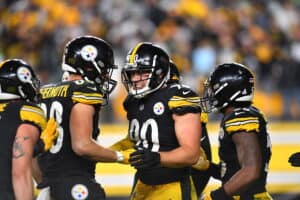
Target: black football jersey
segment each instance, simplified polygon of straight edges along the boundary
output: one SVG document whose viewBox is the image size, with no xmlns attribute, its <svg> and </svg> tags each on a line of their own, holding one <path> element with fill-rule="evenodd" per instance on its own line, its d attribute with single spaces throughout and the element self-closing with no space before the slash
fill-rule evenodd
<svg viewBox="0 0 300 200">
<path fill-rule="evenodd" d="M 263 114 L 256 108 L 252 106 L 246 108 L 240 108 L 236 109 L 231 113 L 223 118 L 219 135 L 219 140 L 220 144 L 219 149 L 219 155 L 221 162 L 221 174 L 222 182 L 228 181 L 241 167 L 238 160 L 235 144 L 232 140 L 232 134 L 239 134 L 239 132 L 255 132 L 259 141 L 261 151 L 262 159 L 262 166 L 259 179 L 248 188 L 244 193 L 245 194 L 253 194 L 263 192 L 265 191 L 266 180 L 268 171 L 268 167 L 271 156 L 271 143 L 267 128 L 267 122 Z M 242 196 L 243 194 L 238 194 Z"/>
<path fill-rule="evenodd" d="M 38 107 L 37 105 L 23 101 L 12 101 L 5 103 L 0 103 L 0 127 L 1 131 L 0 138 L 1 143 L 0 148 L 0 192 L 3 188 L 7 191 L 12 191 L 11 173 L 12 153 L 13 145 L 18 127 L 22 124 L 27 123 L 37 127 L 41 131 L 45 129 L 46 123 L 46 119 L 43 110 Z"/>
<path fill-rule="evenodd" d="M 72 149 L 71 141 L 70 128 L 69 124 L 71 111 L 74 105 L 81 103 L 92 105 L 95 107 L 95 114 L 93 118 L 93 131 L 92 136 L 95 140 L 99 134 L 98 121 L 99 118 L 98 113 L 103 102 L 104 101 L 103 94 L 99 93 L 98 90 L 94 84 L 82 80 L 72 81 L 62 82 L 57 84 L 44 86 L 41 90 L 42 100 L 41 106 L 47 115 L 47 118 L 54 117 L 58 125 L 59 135 L 56 142 L 50 150 L 39 157 L 39 163 L 44 176 L 48 179 L 54 176 L 58 177 L 69 174 L 86 174 L 94 177 L 95 161 L 89 160 L 77 155 Z"/>
<path fill-rule="evenodd" d="M 175 132 L 174 125 L 174 121 L 172 117 L 173 114 L 182 115 L 189 113 L 201 113 L 201 109 L 199 105 L 199 96 L 189 88 L 178 84 L 172 84 L 160 89 L 157 91 L 141 99 L 134 98 L 133 96 L 128 96 L 124 103 L 124 107 L 127 113 L 127 118 L 129 122 L 129 129 L 128 131 L 130 139 L 135 141 L 137 146 L 149 149 L 154 152 L 163 151 L 169 151 L 178 147 L 179 145 Z M 189 168 L 170 168 L 160 167 L 158 168 L 154 168 L 150 170 L 138 170 L 138 175 L 143 182 L 147 184 L 158 184 L 178 180 L 183 176 L 189 173 Z"/>
<path fill-rule="evenodd" d="M 206 154 L 207 158 L 207 159 L 211 161 L 212 158 L 211 153 L 211 148 L 210 141 L 206 125 L 207 125 L 208 121 L 208 114 L 206 113 L 201 113 L 201 127 L 202 131 L 200 145 L 201 143 L 201 146 Z"/>
</svg>

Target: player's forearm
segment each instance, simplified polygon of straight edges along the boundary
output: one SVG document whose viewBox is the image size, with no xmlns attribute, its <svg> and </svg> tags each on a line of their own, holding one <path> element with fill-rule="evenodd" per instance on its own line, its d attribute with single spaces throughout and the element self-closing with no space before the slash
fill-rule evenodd
<svg viewBox="0 0 300 200">
<path fill-rule="evenodd" d="M 250 184 L 259 178 L 259 170 L 254 166 L 250 166 L 248 167 L 244 167 L 238 171 L 235 175 L 231 177 L 231 179 L 224 184 L 224 188 L 227 194 L 232 195 L 236 194 L 248 187 Z"/>
<path fill-rule="evenodd" d="M 16 200 L 32 200 L 33 198 L 33 183 L 32 176 L 27 174 L 26 175 L 19 177 L 13 177 L 13 185 L 15 197 Z"/>
<path fill-rule="evenodd" d="M 165 152 L 160 152 L 161 160 L 161 165 L 167 167 L 179 167 L 190 166 L 196 163 L 198 159 L 199 155 L 199 148 L 180 147 L 171 151 Z"/>
<path fill-rule="evenodd" d="M 92 141 L 90 141 L 86 143 L 77 143 L 77 144 L 72 146 L 73 149 L 76 154 L 78 155 L 94 161 L 101 162 L 113 162 L 117 161 L 117 156 L 116 151 L 105 148 L 101 146 L 94 141 L 90 140 Z"/>
</svg>

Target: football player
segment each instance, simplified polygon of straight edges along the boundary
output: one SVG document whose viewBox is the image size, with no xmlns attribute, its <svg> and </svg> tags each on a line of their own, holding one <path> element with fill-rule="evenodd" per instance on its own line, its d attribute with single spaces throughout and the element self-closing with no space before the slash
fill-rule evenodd
<svg viewBox="0 0 300 200">
<path fill-rule="evenodd" d="M 222 113 L 223 118 L 220 124 L 219 141 L 219 148 L 220 166 L 219 177 L 222 182 L 222 186 L 206 195 L 203 199 L 208 200 L 229 200 L 233 199 L 250 200 L 271 200 L 272 198 L 266 190 L 266 182 L 268 171 L 268 167 L 271 156 L 271 144 L 269 135 L 267 130 L 267 121 L 261 111 L 252 105 L 252 101 L 254 93 L 254 76 L 248 67 L 237 63 L 225 63 L 216 67 L 209 77 L 206 83 L 205 96 L 201 99 L 203 112 L 209 112 L 213 111 Z"/>
<path fill-rule="evenodd" d="M 56 127 L 52 119 L 49 130 L 43 110 L 37 106 L 38 99 L 39 80 L 30 65 L 20 59 L 9 59 L 4 61 L 0 65 L 0 127 L 1 131 L 0 138 L 1 143 L 0 148 L 0 177 L 0 189 L 1 199 L 10 200 L 32 200 L 34 187 L 32 179 L 32 158 L 34 154 L 34 150 L 43 151 L 49 149 L 55 137 Z M 39 136 L 42 131 L 41 138 Z"/>
<path fill-rule="evenodd" d="M 136 173 L 138 178 L 137 182 L 131 196 L 133 200 L 158 199 L 197 199 L 197 194 L 190 178 L 190 166 L 197 162 L 199 153 L 201 132 L 200 115 L 201 110 L 199 105 L 200 97 L 194 92 L 191 89 L 178 84 L 168 84 L 170 71 L 168 54 L 161 48 L 151 43 L 143 42 L 138 44 L 128 52 L 126 63 L 122 71 L 122 80 L 129 94 L 123 104 L 127 114 L 127 118 L 129 122 L 128 138 L 135 143 L 136 151 L 130 155 L 130 164 L 137 169 Z"/>
<path fill-rule="evenodd" d="M 199 160 L 199 164 L 193 165 L 191 172 L 192 177 L 196 190 L 198 198 L 199 197 L 200 197 L 204 189 L 208 182 L 210 177 L 210 172 L 209 174 L 207 170 L 209 166 L 209 162 L 211 161 L 211 147 L 209 137 L 207 131 L 206 125 L 208 121 L 208 114 L 206 113 L 201 113 L 201 119 L 202 135 L 200 141 L 201 147 L 201 154 L 199 158 L 203 160 Z M 171 60 L 170 61 L 170 79 L 167 84 L 181 84 L 181 77 L 178 68 L 175 63 Z"/>
<path fill-rule="evenodd" d="M 59 135 L 56 143 L 50 150 L 50 151 L 39 156 L 39 163 L 42 173 L 42 180 L 39 180 L 39 187 L 44 189 L 40 194 L 38 199 L 42 199 L 48 195 L 50 186 L 50 196 L 57 200 L 75 199 L 96 200 L 105 199 L 105 193 L 101 185 L 96 182 L 94 177 L 96 162 L 122 162 L 124 158 L 122 153 L 105 148 L 100 145 L 95 141 L 99 133 L 99 112 L 102 106 L 106 104 L 110 93 L 116 85 L 116 81 L 111 78 L 112 73 L 117 67 L 114 63 L 114 56 L 112 48 L 107 42 L 99 38 L 91 36 L 80 36 L 72 40 L 66 44 L 63 57 L 62 70 L 69 73 L 61 82 L 44 86 L 40 91 L 42 98 L 41 106 L 44 110 L 48 118 L 54 117 L 58 125 Z"/>
</svg>

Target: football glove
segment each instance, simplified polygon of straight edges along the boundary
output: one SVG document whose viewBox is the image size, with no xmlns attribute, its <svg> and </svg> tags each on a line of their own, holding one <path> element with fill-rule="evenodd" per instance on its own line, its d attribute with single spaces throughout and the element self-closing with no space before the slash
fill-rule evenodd
<svg viewBox="0 0 300 200">
<path fill-rule="evenodd" d="M 220 164 L 216 164 L 211 162 L 210 163 L 208 170 L 207 170 L 210 175 L 216 179 L 221 180 L 221 168 Z"/>
<path fill-rule="evenodd" d="M 109 147 L 111 149 L 117 151 L 126 150 L 130 148 L 134 148 L 135 143 L 132 141 L 131 141 L 129 137 L 127 137 L 115 143 Z"/>
<path fill-rule="evenodd" d="M 218 189 L 210 192 L 209 194 L 205 195 L 202 197 L 201 196 L 201 200 L 234 200 L 234 198 L 230 196 L 227 195 L 223 187 L 222 187 Z"/>
<path fill-rule="evenodd" d="M 208 169 L 210 165 L 210 161 L 208 160 L 207 159 L 206 155 L 203 149 L 202 148 L 201 146 L 200 148 L 200 152 L 198 160 L 196 164 L 192 165 L 193 168 L 199 170 L 206 170 Z"/>
<path fill-rule="evenodd" d="M 129 148 L 129 149 L 121 151 L 117 151 L 117 155 L 118 157 L 117 162 L 123 164 L 130 164 L 129 161 L 130 154 L 134 152 L 136 150 L 133 148 Z"/>
<path fill-rule="evenodd" d="M 148 168 L 157 167 L 160 165 L 160 154 L 157 152 L 153 152 L 148 149 L 139 149 L 137 150 L 131 154 L 130 155 L 129 161 L 131 165 L 137 169 L 144 169 Z"/>
<path fill-rule="evenodd" d="M 57 124 L 54 118 L 50 118 L 47 123 L 46 127 L 42 133 L 41 134 L 40 139 L 43 141 L 44 145 L 44 151 L 48 151 L 52 146 L 57 137 L 58 137 Z"/>
<path fill-rule="evenodd" d="M 300 152 L 295 152 L 297 153 L 294 153 L 290 156 L 288 161 L 291 165 L 296 167 L 300 167 Z"/>
</svg>

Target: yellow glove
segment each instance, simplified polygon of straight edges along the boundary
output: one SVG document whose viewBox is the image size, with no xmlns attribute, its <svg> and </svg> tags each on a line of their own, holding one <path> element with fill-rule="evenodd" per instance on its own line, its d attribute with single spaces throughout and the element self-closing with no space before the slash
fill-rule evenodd
<svg viewBox="0 0 300 200">
<path fill-rule="evenodd" d="M 118 158 L 117 162 L 119 163 L 126 164 L 130 164 L 129 161 L 130 154 L 136 151 L 134 148 L 130 148 L 122 151 L 117 151 Z"/>
<path fill-rule="evenodd" d="M 206 194 L 199 199 L 201 200 L 239 200 L 239 198 L 236 198 L 231 196 L 226 193 L 223 187 L 222 187 L 220 188 L 219 188 L 210 192 L 209 194 Z"/>
<path fill-rule="evenodd" d="M 123 139 L 118 141 L 119 142 L 114 143 L 112 146 L 108 147 L 113 150 L 118 151 L 126 150 L 130 148 L 133 148 L 135 144 L 133 141 L 131 141 L 129 137 L 127 137 Z"/>
<path fill-rule="evenodd" d="M 209 159 L 208 161 L 205 153 L 203 149 L 202 148 L 201 146 L 200 148 L 200 152 L 198 160 L 196 164 L 192 165 L 193 168 L 199 170 L 207 170 L 209 167 L 210 163 Z"/>
<path fill-rule="evenodd" d="M 43 132 L 42 132 L 40 137 L 44 144 L 44 151 L 48 151 L 52 146 L 57 137 L 58 137 L 57 124 L 54 118 L 50 118 L 47 123 L 46 127 Z"/>
</svg>

